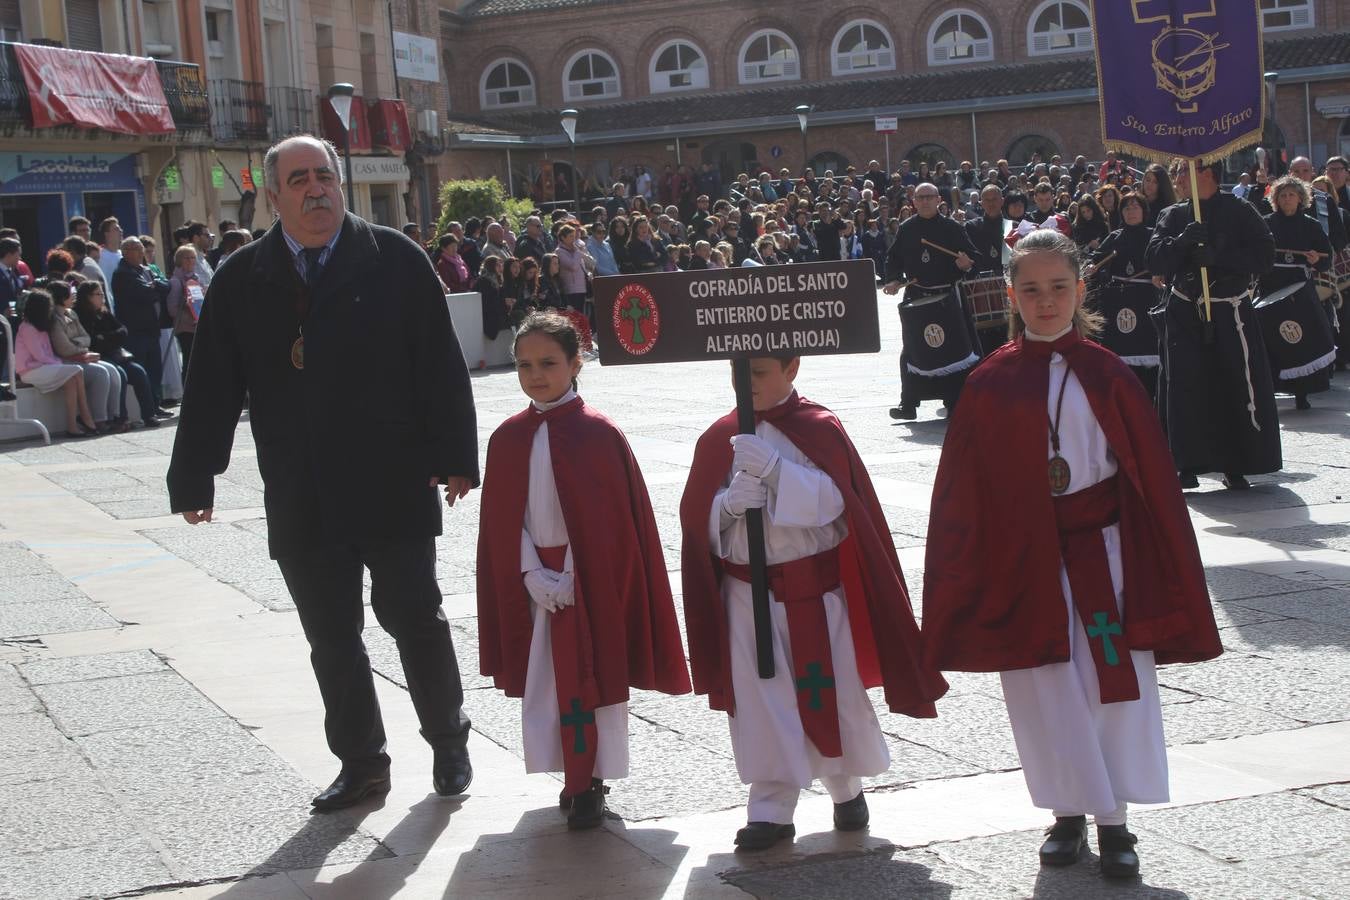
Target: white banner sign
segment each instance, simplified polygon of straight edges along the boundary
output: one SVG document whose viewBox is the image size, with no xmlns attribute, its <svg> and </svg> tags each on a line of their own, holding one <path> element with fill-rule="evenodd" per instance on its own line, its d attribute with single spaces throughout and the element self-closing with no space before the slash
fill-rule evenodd
<svg viewBox="0 0 1350 900">
<path fill-rule="evenodd" d="M 409 169 L 401 157 L 370 157 L 352 156 L 352 181 L 356 183 L 389 182 L 403 182 L 408 180 L 410 175 Z"/>
<path fill-rule="evenodd" d="M 879 133 L 895 133 L 898 129 L 898 117 L 875 117 L 875 130 Z"/>
<path fill-rule="evenodd" d="M 437 54 L 437 42 L 433 39 L 395 31 L 393 37 L 396 71 L 397 77 L 420 81 L 439 82 Z"/>
</svg>

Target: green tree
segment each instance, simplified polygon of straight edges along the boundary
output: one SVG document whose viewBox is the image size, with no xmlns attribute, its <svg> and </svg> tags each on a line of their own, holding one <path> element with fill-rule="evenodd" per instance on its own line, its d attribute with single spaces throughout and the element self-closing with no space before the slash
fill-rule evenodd
<svg viewBox="0 0 1350 900">
<path fill-rule="evenodd" d="M 445 233 L 449 222 L 458 221 L 462 223 L 470 217 L 482 217 L 490 215 L 499 219 L 504 216 L 509 217 L 513 226 L 519 228 L 521 223 L 535 207 L 530 200 L 517 200 L 509 197 L 500 181 L 494 177 L 486 179 L 448 181 L 441 186 L 440 194 L 441 212 L 435 237 Z"/>
</svg>

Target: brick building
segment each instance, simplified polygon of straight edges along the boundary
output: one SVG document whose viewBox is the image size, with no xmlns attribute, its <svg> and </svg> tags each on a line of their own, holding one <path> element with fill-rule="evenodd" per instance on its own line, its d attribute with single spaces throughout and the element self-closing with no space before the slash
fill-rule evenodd
<svg viewBox="0 0 1350 900">
<path fill-rule="evenodd" d="M 440 179 L 498 176 L 519 194 L 553 201 L 570 180 L 571 146 L 560 124 L 560 109 L 578 109 L 576 158 L 584 184 L 601 190 L 624 168 L 714 163 L 725 181 L 756 167 L 799 171 L 808 160 L 818 171 L 886 159 L 886 138 L 874 128 L 875 116 L 898 116 L 899 132 L 889 138 L 890 158 L 1024 162 L 1033 152 L 1102 157 L 1089 9 L 1083 0 L 986 0 L 982 2 L 824 3 L 789 0 L 441 0 L 441 46 L 448 91 L 447 147 L 437 166 Z M 1262 0 L 1266 69 L 1278 72 L 1276 115 L 1287 151 L 1322 158 L 1350 148 L 1350 0 Z M 804 134 L 794 110 L 802 103 L 811 107 Z"/>
</svg>

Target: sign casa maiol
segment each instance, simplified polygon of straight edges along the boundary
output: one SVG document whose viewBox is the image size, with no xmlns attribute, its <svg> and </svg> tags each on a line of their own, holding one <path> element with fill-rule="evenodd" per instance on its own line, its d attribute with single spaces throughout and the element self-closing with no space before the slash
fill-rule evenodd
<svg viewBox="0 0 1350 900">
<path fill-rule="evenodd" d="M 594 280 L 594 307 L 599 331 L 601 363 L 609 365 L 736 359 L 777 355 L 823 355 L 879 352 L 880 346 L 875 271 L 871 260 L 846 261 L 599 277 Z"/>
</svg>

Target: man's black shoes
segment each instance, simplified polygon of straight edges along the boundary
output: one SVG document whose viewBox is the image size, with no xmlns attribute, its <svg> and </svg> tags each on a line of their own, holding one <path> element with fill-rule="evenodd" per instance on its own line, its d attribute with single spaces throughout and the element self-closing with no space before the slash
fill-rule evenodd
<svg viewBox="0 0 1350 900">
<path fill-rule="evenodd" d="M 848 832 L 861 830 L 867 827 L 870 820 L 870 816 L 864 793 L 860 791 L 856 797 L 848 801 L 834 804 L 833 822 L 836 830 Z"/>
<path fill-rule="evenodd" d="M 568 808 L 567 826 L 568 830 L 585 830 L 594 828 L 600 825 L 606 811 L 605 797 L 610 789 L 599 779 L 592 779 L 591 787 L 581 793 L 565 799 L 570 801 Z"/>
<path fill-rule="evenodd" d="M 443 796 L 454 796 L 464 794 L 472 782 L 473 772 L 467 748 L 462 746 L 445 746 L 434 748 L 433 777 L 433 785 L 437 794 Z"/>
<path fill-rule="evenodd" d="M 889 410 L 889 414 L 892 419 L 899 420 L 913 420 L 917 419 L 917 407 L 909 405 L 902 405 L 893 407 Z"/>
<path fill-rule="evenodd" d="M 1137 877 L 1139 870 L 1139 859 L 1135 849 L 1137 837 L 1128 831 L 1126 825 L 1097 825 L 1098 845 L 1102 874 L 1107 877 L 1127 879 Z"/>
<path fill-rule="evenodd" d="M 738 830 L 735 839 L 735 844 L 738 849 L 748 851 L 756 851 L 770 848 L 784 838 L 789 839 L 795 837 L 795 827 L 792 823 L 782 824 L 767 822 L 749 822 L 746 826 Z"/>
<path fill-rule="evenodd" d="M 1195 472 L 1183 470 L 1179 474 L 1180 487 L 1184 490 L 1195 489 L 1199 487 L 1199 483 L 1198 478 Z"/>
<path fill-rule="evenodd" d="M 1040 848 L 1039 854 L 1042 865 L 1059 867 L 1070 865 L 1076 862 L 1087 847 L 1087 828 L 1085 815 L 1071 817 L 1057 817 L 1055 824 L 1046 830 L 1047 838 Z"/>
<path fill-rule="evenodd" d="M 326 812 L 351 807 L 370 797 L 380 796 L 388 793 L 392 787 L 388 767 L 370 772 L 350 771 L 344 768 L 330 786 L 312 799 L 312 806 L 316 812 Z"/>
<path fill-rule="evenodd" d="M 1225 487 L 1230 490 L 1246 490 L 1250 488 L 1250 484 L 1244 476 L 1240 474 L 1225 474 L 1223 481 Z"/>
</svg>

